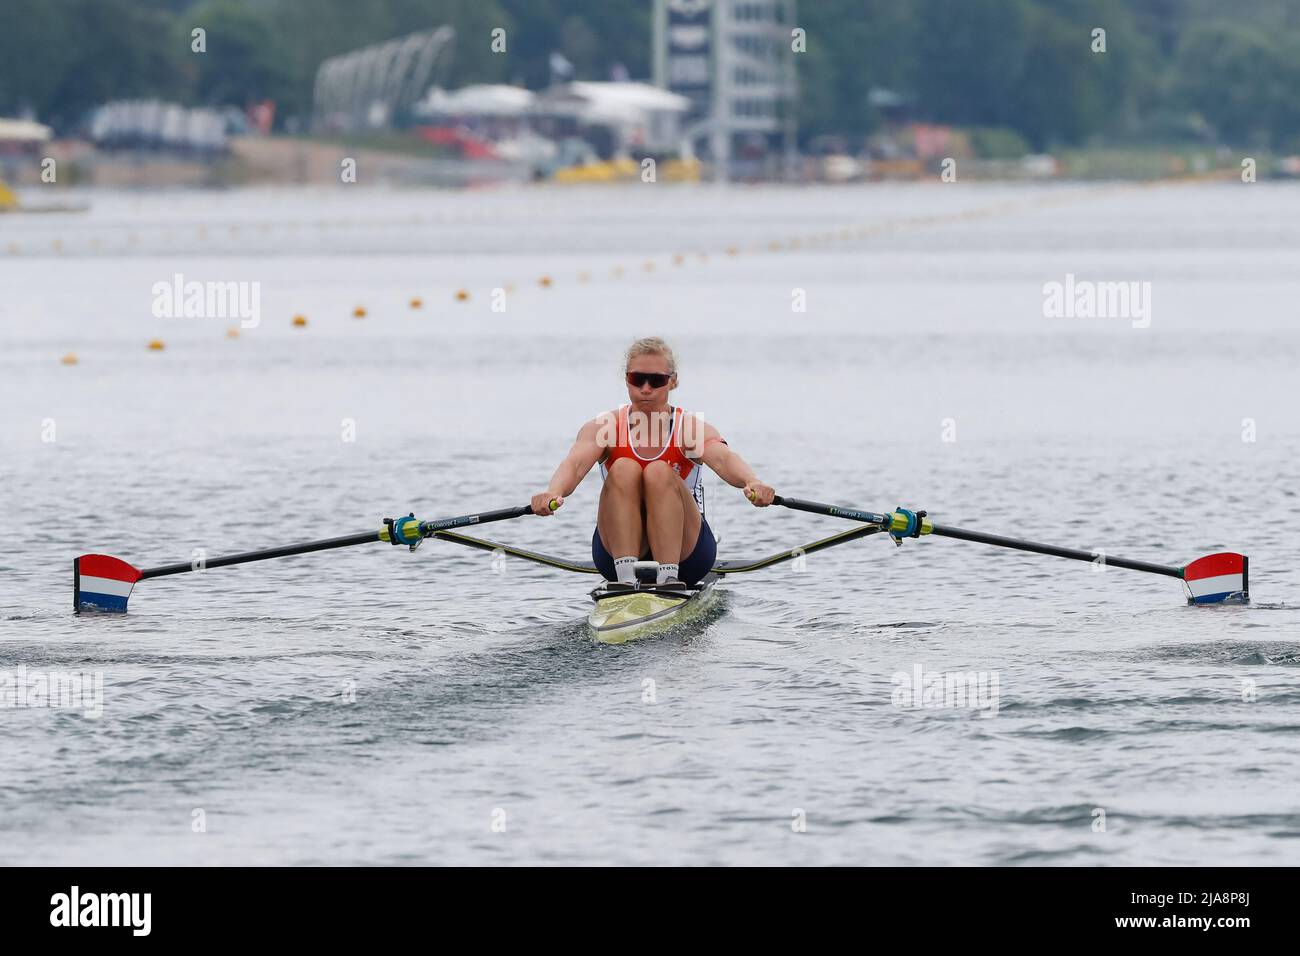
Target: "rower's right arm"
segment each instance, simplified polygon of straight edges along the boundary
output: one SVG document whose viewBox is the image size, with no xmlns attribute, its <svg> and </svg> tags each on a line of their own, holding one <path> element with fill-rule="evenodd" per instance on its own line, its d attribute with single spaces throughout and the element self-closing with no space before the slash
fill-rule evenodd
<svg viewBox="0 0 1300 956">
<path fill-rule="evenodd" d="M 571 494 L 590 471 L 605 456 L 608 431 L 607 413 L 585 424 L 578 433 L 573 445 L 550 479 L 546 490 L 532 497 L 531 506 L 535 514 L 547 516 L 553 513 L 550 502 L 557 501 L 556 508 L 563 504 L 564 498 Z"/>
</svg>

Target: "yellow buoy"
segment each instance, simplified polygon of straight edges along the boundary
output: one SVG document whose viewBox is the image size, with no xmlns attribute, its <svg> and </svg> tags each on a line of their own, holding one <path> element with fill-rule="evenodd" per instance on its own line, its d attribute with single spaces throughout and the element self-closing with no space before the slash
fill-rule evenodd
<svg viewBox="0 0 1300 956">
<path fill-rule="evenodd" d="M 362 318 L 366 317 L 367 313 L 366 308 L 359 306 L 354 308 L 352 315 L 356 318 Z"/>
<path fill-rule="evenodd" d="M 418 309 L 422 308 L 423 304 L 422 299 L 415 297 L 410 300 L 410 309 Z"/>
<path fill-rule="evenodd" d="M 76 354 L 70 352 L 62 356 L 61 360 L 61 364 L 66 365 L 77 365 L 79 360 Z"/>
<path fill-rule="evenodd" d="M 308 321 L 304 315 L 295 315 L 292 320 L 292 325 L 299 328 L 306 327 L 308 323 Z"/>
<path fill-rule="evenodd" d="M 675 254 L 672 259 L 673 265 L 679 266 L 684 263 L 684 256 L 680 254 Z"/>
<path fill-rule="evenodd" d="M 468 291 L 464 289 L 456 290 L 455 296 L 456 300 L 461 302 L 468 301 L 470 297 L 470 295 Z"/>
<path fill-rule="evenodd" d="M 240 329 L 237 327 L 229 327 L 226 331 L 226 337 L 230 339 L 235 339 L 240 337 Z"/>
<path fill-rule="evenodd" d="M 152 339 L 148 344 L 148 350 L 162 351 L 165 348 L 164 343 L 161 339 Z"/>
<path fill-rule="evenodd" d="M 544 288 L 549 288 L 552 284 L 552 279 L 548 276 L 542 276 L 539 280 L 539 285 Z"/>
</svg>

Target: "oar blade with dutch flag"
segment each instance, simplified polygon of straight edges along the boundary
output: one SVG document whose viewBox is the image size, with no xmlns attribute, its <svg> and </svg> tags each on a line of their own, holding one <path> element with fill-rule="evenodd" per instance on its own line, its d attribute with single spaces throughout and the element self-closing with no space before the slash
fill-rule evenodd
<svg viewBox="0 0 1300 956">
<path fill-rule="evenodd" d="M 1249 599 L 1249 560 L 1247 556 L 1231 552 L 1222 552 L 1199 558 L 1182 568 L 1184 583 L 1187 589 L 1189 604 L 1213 604 L 1229 602 L 1247 603 Z"/>
</svg>

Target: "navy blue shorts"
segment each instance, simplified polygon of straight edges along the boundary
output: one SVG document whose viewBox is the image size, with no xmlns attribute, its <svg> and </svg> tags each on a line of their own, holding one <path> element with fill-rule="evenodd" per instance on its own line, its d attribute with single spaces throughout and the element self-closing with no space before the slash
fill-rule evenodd
<svg viewBox="0 0 1300 956">
<path fill-rule="evenodd" d="M 717 550 L 715 537 L 706 521 L 702 518 L 700 532 L 692 552 L 679 564 L 679 579 L 692 586 L 709 573 L 715 562 Z M 612 581 L 617 580 L 614 558 L 606 549 L 597 529 L 593 532 L 592 547 L 592 558 L 596 567 L 606 579 Z M 647 555 L 646 560 L 653 560 Z"/>
</svg>

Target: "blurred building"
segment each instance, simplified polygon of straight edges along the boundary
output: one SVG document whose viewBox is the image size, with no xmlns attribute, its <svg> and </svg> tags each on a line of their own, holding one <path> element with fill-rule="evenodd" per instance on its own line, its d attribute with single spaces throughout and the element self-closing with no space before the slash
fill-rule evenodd
<svg viewBox="0 0 1300 956">
<path fill-rule="evenodd" d="M 655 0 L 653 48 L 654 84 L 686 97 L 691 103 L 684 134 L 713 161 L 716 174 L 725 177 L 732 172 L 734 156 L 750 162 L 776 157 L 788 168 L 793 164 L 796 129 L 795 105 L 797 93 L 794 53 L 796 23 L 794 0 Z"/>
<path fill-rule="evenodd" d="M 98 147 L 112 149 L 168 150 L 203 155 L 217 155 L 227 152 L 229 134 L 240 134 L 246 131 L 246 121 L 243 113 L 233 108 L 191 108 L 155 100 L 125 100 L 106 103 L 93 111 L 89 121 L 89 137 Z"/>
<path fill-rule="evenodd" d="M 30 152 L 51 138 L 51 128 L 29 119 L 12 119 L 0 118 L 0 155 L 10 155 Z"/>
<path fill-rule="evenodd" d="M 453 147 L 465 159 L 497 159 L 525 166 L 529 176 L 541 175 L 555 165 L 558 148 L 552 140 L 536 133 L 534 126 L 537 94 L 523 87 L 501 84 L 476 84 L 449 91 L 435 86 L 412 110 L 421 136 L 434 144 Z"/>
<path fill-rule="evenodd" d="M 32 120 L 0 118 L 0 212 L 8 211 L 18 207 L 18 198 L 6 185 L 5 179 L 22 168 L 33 169 L 35 165 L 33 161 L 42 145 L 49 141 L 51 134 L 50 128 Z"/>
</svg>

